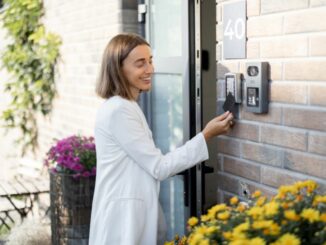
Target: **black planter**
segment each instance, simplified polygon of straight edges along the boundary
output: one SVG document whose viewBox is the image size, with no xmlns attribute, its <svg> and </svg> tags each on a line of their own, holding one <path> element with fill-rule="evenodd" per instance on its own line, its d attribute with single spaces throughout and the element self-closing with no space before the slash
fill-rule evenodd
<svg viewBox="0 0 326 245">
<path fill-rule="evenodd" d="M 71 175 L 55 173 L 50 172 L 50 190 L 51 212 L 52 245 L 88 245 L 90 221 L 92 202 L 95 184 L 95 177 L 74 179 Z"/>
</svg>

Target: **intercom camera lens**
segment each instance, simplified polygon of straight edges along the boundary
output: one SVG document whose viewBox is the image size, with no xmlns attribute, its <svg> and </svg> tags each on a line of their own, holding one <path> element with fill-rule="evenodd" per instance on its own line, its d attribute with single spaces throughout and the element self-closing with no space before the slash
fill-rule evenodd
<svg viewBox="0 0 326 245">
<path fill-rule="evenodd" d="M 258 67 L 256 66 L 249 66 L 247 70 L 248 75 L 251 76 L 257 76 L 258 74 Z"/>
</svg>

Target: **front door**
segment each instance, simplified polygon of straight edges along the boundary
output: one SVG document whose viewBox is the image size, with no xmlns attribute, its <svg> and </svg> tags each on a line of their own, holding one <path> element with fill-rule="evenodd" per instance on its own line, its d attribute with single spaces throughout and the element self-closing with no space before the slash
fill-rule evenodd
<svg viewBox="0 0 326 245">
<path fill-rule="evenodd" d="M 216 101 L 216 91 L 215 26 L 216 22 L 215 13 L 215 0 L 202 1 L 174 0 L 146 0 L 140 6 L 140 13 L 146 13 L 145 17 L 140 15 L 140 20 L 146 22 L 143 26 L 144 35 L 151 45 L 152 49 L 155 70 L 153 78 L 152 91 L 143 96 L 142 105 L 153 134 L 154 141 L 164 154 L 182 145 L 193 136 L 201 131 L 204 124 L 215 115 Z M 161 182 L 160 200 L 168 226 L 168 239 L 172 239 L 176 233 L 180 235 L 185 234 L 186 221 L 191 216 L 199 216 L 205 204 L 204 200 L 210 183 L 205 184 L 205 173 L 207 169 L 203 163 L 199 163 L 196 167 Z M 210 143 L 209 148 L 210 154 L 214 156 L 215 146 Z M 208 165 L 214 165 L 215 157 L 211 157 L 212 163 L 207 162 Z"/>
<path fill-rule="evenodd" d="M 175 149 L 189 139 L 189 79 L 188 36 L 188 1 L 180 0 L 166 1 L 168 0 L 147 0 L 142 7 L 146 9 L 146 21 L 145 36 L 151 45 L 153 54 L 154 66 L 155 71 L 153 79 L 153 86 L 151 92 L 147 94 L 145 109 L 147 119 L 151 128 L 156 146 L 160 148 L 163 154 Z M 184 175 L 177 175 L 162 182 L 160 192 L 160 200 L 168 227 L 168 239 L 172 239 L 175 234 L 185 234 L 185 222 L 189 214 L 184 198 L 185 190 Z"/>
</svg>

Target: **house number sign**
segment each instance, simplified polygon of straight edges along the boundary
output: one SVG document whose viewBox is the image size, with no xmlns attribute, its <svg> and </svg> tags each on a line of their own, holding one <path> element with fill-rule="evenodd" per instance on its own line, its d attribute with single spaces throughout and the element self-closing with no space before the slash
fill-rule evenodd
<svg viewBox="0 0 326 245">
<path fill-rule="evenodd" d="M 246 58 L 246 1 L 244 0 L 226 4 L 223 7 L 223 55 L 224 59 L 237 59 Z"/>
</svg>

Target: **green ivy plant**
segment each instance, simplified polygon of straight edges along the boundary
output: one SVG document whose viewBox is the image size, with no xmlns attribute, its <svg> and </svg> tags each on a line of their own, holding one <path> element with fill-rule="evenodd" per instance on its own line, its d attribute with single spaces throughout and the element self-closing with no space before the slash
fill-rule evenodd
<svg viewBox="0 0 326 245">
<path fill-rule="evenodd" d="M 11 100 L 8 106 L 1 116 L 4 122 L 5 128 L 18 128 L 22 134 L 16 141 L 22 146 L 22 155 L 24 155 L 29 149 L 35 151 L 38 145 L 38 132 L 37 117 L 40 113 L 44 116 L 50 113 L 52 108 L 52 102 L 56 93 L 55 82 L 54 78 L 55 72 L 55 68 L 59 55 L 59 49 L 61 42 L 59 36 L 52 33 L 47 33 L 41 19 L 44 14 L 42 0 L 3 0 L 3 9 L 0 17 L 3 27 L 7 31 L 9 43 L 1 55 L 2 64 L 1 68 L 5 68 L 11 76 L 10 80 L 5 83 L 5 91 L 10 94 Z"/>
</svg>

